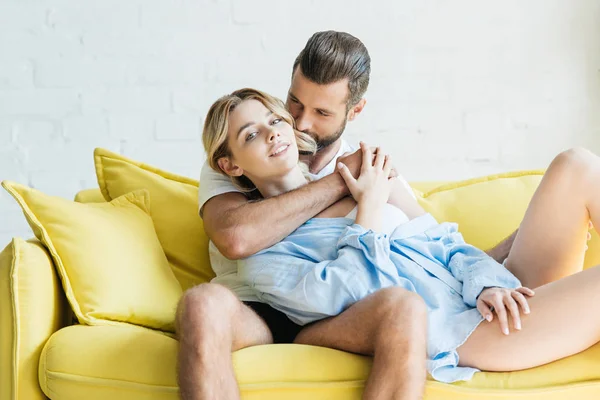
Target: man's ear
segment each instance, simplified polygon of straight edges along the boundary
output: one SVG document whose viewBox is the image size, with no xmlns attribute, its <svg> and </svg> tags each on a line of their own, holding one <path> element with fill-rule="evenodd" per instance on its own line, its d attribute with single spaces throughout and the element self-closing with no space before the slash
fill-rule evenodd
<svg viewBox="0 0 600 400">
<path fill-rule="evenodd" d="M 222 157 L 218 159 L 218 164 L 222 171 L 224 171 L 227 175 L 232 176 L 239 176 L 243 175 L 244 171 L 238 166 L 231 161 L 228 157 Z"/>
<path fill-rule="evenodd" d="M 366 99 L 364 98 L 360 98 L 362 99 L 350 109 L 348 115 L 348 121 L 351 121 L 355 119 L 357 115 L 361 113 L 364 108 L 366 104 Z"/>
</svg>

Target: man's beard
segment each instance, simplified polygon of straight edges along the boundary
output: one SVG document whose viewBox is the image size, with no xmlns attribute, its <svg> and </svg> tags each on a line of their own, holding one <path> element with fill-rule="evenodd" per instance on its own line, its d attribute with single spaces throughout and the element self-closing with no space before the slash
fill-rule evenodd
<svg viewBox="0 0 600 400">
<path fill-rule="evenodd" d="M 346 120 L 345 118 L 342 124 L 339 129 L 335 133 L 323 138 L 319 138 L 317 135 L 312 132 L 308 131 L 302 131 L 311 136 L 315 140 L 317 147 L 317 152 L 318 152 L 328 147 L 334 143 L 340 138 L 343 133 L 345 129 L 346 124 Z"/>
</svg>

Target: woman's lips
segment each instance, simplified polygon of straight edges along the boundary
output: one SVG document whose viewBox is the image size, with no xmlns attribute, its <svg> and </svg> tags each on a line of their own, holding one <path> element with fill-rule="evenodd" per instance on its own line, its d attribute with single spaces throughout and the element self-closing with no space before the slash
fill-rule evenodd
<svg viewBox="0 0 600 400">
<path fill-rule="evenodd" d="M 279 146 L 275 151 L 277 152 L 273 154 L 269 157 L 277 157 L 282 155 L 286 153 L 289 148 L 289 144 L 284 144 L 286 145 Z"/>
</svg>

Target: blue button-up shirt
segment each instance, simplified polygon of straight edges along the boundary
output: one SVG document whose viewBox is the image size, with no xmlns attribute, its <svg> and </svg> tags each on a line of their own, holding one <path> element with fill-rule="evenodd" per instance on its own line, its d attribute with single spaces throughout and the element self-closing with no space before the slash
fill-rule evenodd
<svg viewBox="0 0 600 400">
<path fill-rule="evenodd" d="M 238 273 L 253 289 L 260 300 L 285 313 L 291 320 L 302 325 L 328 317 L 338 315 L 355 302 L 382 288 L 398 286 L 419 294 L 424 300 L 428 309 L 427 368 L 433 379 L 445 382 L 470 379 L 477 369 L 458 367 L 458 354 L 456 350 L 483 320 L 476 306 L 477 297 L 485 287 L 517 288 L 521 286 L 520 281 L 505 268 L 482 251 L 466 243 L 454 223 L 438 223 L 429 213 L 398 226 L 389 236 L 365 229 L 348 218 L 333 218 L 311 219 L 278 244 L 238 262 Z"/>
</svg>

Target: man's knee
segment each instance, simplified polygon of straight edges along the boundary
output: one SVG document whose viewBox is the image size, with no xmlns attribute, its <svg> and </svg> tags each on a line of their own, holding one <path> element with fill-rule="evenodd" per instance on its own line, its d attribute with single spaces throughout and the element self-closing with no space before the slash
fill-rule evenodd
<svg viewBox="0 0 600 400">
<path fill-rule="evenodd" d="M 405 336 L 422 335 L 426 335 L 427 309 L 424 300 L 417 294 L 401 288 L 394 287 L 381 290 L 379 293 L 379 299 L 377 305 L 378 309 L 377 311 L 381 318 L 379 325 L 381 335 L 384 337 L 396 334 L 400 334 Z"/>
<path fill-rule="evenodd" d="M 217 284 L 205 283 L 189 289 L 185 292 L 180 300 L 177 311 L 176 322 L 176 329 L 179 336 L 184 331 L 206 329 L 217 329 L 222 328 L 224 324 L 229 324 L 233 314 L 239 305 L 239 301 L 236 297 L 229 289 Z"/>
</svg>

